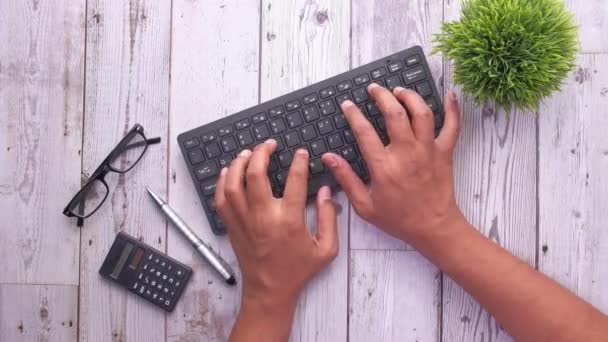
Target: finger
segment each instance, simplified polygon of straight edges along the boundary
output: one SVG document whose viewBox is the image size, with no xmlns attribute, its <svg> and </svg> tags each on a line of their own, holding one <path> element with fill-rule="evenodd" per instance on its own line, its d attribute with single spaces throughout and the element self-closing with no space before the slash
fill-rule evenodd
<svg viewBox="0 0 608 342">
<path fill-rule="evenodd" d="M 460 133 L 460 122 L 461 118 L 458 103 L 458 101 L 454 92 L 450 90 L 446 96 L 444 109 L 445 115 L 445 121 L 442 129 L 436 140 L 437 146 L 446 151 L 453 151 L 454 148 L 458 140 Z"/>
<path fill-rule="evenodd" d="M 216 190 L 214 198 L 216 209 L 225 224 L 229 228 L 235 226 L 234 216 L 232 213 L 232 209 L 230 205 L 230 202 L 226 200 L 225 191 L 226 176 L 228 169 L 227 167 L 223 167 L 221 171 L 218 179 L 216 185 Z M 227 230 L 230 232 L 230 229 Z"/>
<path fill-rule="evenodd" d="M 327 153 L 322 156 L 323 163 L 328 166 L 336 180 L 345 192 L 356 211 L 364 218 L 369 218 L 372 208 L 372 202 L 367 187 L 355 173 L 349 163 L 341 157 L 332 153 Z"/>
<path fill-rule="evenodd" d="M 406 109 L 403 106 L 390 91 L 372 82 L 368 87 L 368 91 L 370 95 L 375 101 L 377 106 L 383 114 L 385 119 L 388 134 L 390 138 L 391 144 L 396 143 L 413 140 L 414 136 L 410 124 Z"/>
<path fill-rule="evenodd" d="M 351 101 L 347 100 L 342 103 L 341 106 L 347 120 L 363 157 L 367 162 L 371 169 L 377 167 L 375 160 L 384 155 L 384 146 L 378 135 L 369 121 L 366 119 L 357 106 L 354 105 Z"/>
<path fill-rule="evenodd" d="M 254 205 L 266 203 L 273 198 L 271 187 L 268 176 L 268 167 L 272 153 L 275 151 L 277 145 L 275 140 L 269 139 L 264 143 L 257 146 L 254 151 L 249 162 L 246 172 L 246 191 L 248 200 L 250 204 Z"/>
<path fill-rule="evenodd" d="M 245 218 L 247 215 L 247 199 L 245 189 L 245 172 L 252 153 L 250 150 L 243 150 L 236 159 L 232 161 L 226 175 L 225 188 L 224 192 L 226 197 L 226 200 L 231 202 L 231 207 L 233 208 L 233 212 L 241 218 Z"/>
<path fill-rule="evenodd" d="M 308 168 L 309 156 L 307 151 L 303 149 L 298 149 L 293 158 L 289 171 L 286 183 L 283 199 L 287 205 L 294 206 L 303 210 L 306 204 L 307 194 Z"/>
<path fill-rule="evenodd" d="M 338 255 L 338 238 L 337 227 L 336 210 L 331 198 L 331 189 L 327 186 L 323 186 L 318 190 L 316 203 L 317 209 L 317 229 L 316 238 L 321 256 L 324 261 L 331 261 Z"/>
<path fill-rule="evenodd" d="M 434 122 L 433 113 L 429 107 L 424 101 L 422 97 L 414 91 L 400 87 L 394 89 L 395 97 L 408 108 L 407 110 L 411 117 L 411 125 L 415 136 L 418 140 L 431 144 L 434 140 Z"/>
</svg>

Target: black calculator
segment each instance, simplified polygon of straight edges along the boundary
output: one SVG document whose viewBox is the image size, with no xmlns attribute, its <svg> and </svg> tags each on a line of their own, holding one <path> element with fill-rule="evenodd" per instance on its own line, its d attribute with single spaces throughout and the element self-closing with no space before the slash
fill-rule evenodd
<svg viewBox="0 0 608 342">
<path fill-rule="evenodd" d="M 102 276 L 126 288 L 132 292 L 167 311 L 172 311 L 192 273 L 192 269 L 185 265 L 165 255 L 153 248 L 122 232 L 119 232 L 99 271 Z"/>
</svg>

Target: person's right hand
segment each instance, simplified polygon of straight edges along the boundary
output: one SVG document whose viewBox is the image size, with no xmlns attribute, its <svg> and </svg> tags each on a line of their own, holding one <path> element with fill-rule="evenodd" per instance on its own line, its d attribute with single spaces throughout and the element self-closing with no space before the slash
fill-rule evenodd
<svg viewBox="0 0 608 342">
<path fill-rule="evenodd" d="M 388 146 L 384 146 L 370 123 L 356 106 L 350 101 L 342 102 L 342 109 L 356 139 L 359 148 L 369 170 L 371 182 L 368 188 L 354 172 L 349 163 L 338 155 L 327 152 L 322 158 L 325 165 L 329 167 L 337 181 L 343 188 L 357 213 L 364 219 L 396 237 L 411 243 L 428 232 L 442 228 L 446 223 L 463 218 L 455 200 L 452 170 L 453 164 L 452 156 L 459 134 L 460 117 L 456 97 L 452 91 L 445 98 L 445 123 L 438 137 L 434 137 L 434 120 L 432 111 L 418 94 L 413 91 L 402 88 L 395 88 L 394 93 L 376 84 L 370 84 L 368 91 L 371 97 L 384 115 L 390 142 Z"/>
</svg>

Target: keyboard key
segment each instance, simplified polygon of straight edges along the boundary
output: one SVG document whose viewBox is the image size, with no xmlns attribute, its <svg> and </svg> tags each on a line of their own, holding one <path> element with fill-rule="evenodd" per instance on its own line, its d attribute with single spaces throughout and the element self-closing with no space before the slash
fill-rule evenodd
<svg viewBox="0 0 608 342">
<path fill-rule="evenodd" d="M 301 143 L 301 141 L 297 131 L 294 131 L 287 133 L 284 135 L 284 139 L 287 146 L 287 147 L 291 147 L 289 148 L 296 146 Z"/>
<path fill-rule="evenodd" d="M 304 120 L 307 122 L 310 122 L 316 120 L 320 117 L 316 107 L 315 106 L 311 106 L 303 109 Z"/>
<path fill-rule="evenodd" d="M 277 183 L 281 188 L 285 186 L 288 174 L 288 171 L 286 170 L 282 170 L 275 174 L 275 178 L 277 182 Z"/>
<path fill-rule="evenodd" d="M 202 143 L 206 143 L 214 140 L 218 137 L 217 136 L 215 132 L 209 132 L 202 135 L 201 138 Z"/>
<path fill-rule="evenodd" d="M 408 67 L 420 63 L 421 60 L 419 55 L 418 54 L 411 56 L 407 58 L 406 58 L 405 62 Z"/>
<path fill-rule="evenodd" d="M 230 134 L 234 132 L 232 125 L 228 125 L 219 129 L 218 130 L 219 136 L 224 136 Z"/>
<path fill-rule="evenodd" d="M 357 106 L 358 108 L 364 116 L 368 114 L 367 113 L 366 109 L 364 105 L 359 105 Z"/>
<path fill-rule="evenodd" d="M 352 161 L 357 159 L 358 157 L 358 155 L 355 149 L 352 145 L 342 148 L 340 151 L 341 156 L 348 161 Z"/>
<path fill-rule="evenodd" d="M 225 226 L 218 214 L 212 216 L 212 220 L 216 229 L 221 232 L 225 232 Z M 179 282 L 176 282 L 176 287 L 178 286 Z"/>
<path fill-rule="evenodd" d="M 208 161 L 198 166 L 194 169 L 196 176 L 199 181 L 204 180 L 211 177 L 216 176 L 219 174 L 219 169 L 215 161 Z"/>
<path fill-rule="evenodd" d="M 319 130 L 320 135 L 324 135 L 332 131 L 333 131 L 333 127 L 329 119 L 325 118 L 327 119 L 318 120 L 316 124 Z"/>
<path fill-rule="evenodd" d="M 425 101 L 426 103 L 432 111 L 435 112 L 438 110 L 438 106 L 437 103 L 434 98 L 429 98 L 425 99 Z"/>
<path fill-rule="evenodd" d="M 271 130 L 272 130 L 274 134 L 279 134 L 285 131 L 286 131 L 287 128 L 283 119 L 281 118 L 277 118 L 277 119 L 270 121 Z"/>
<path fill-rule="evenodd" d="M 288 112 L 291 111 L 298 109 L 301 107 L 301 103 L 299 99 L 296 99 L 296 100 L 289 102 L 286 104 L 286 108 Z"/>
<path fill-rule="evenodd" d="M 353 98 L 355 103 L 359 104 L 360 103 L 367 101 L 369 97 L 368 96 L 367 89 L 363 87 L 359 88 L 358 88 L 352 91 Z"/>
<path fill-rule="evenodd" d="M 227 154 L 228 155 L 224 155 L 219 158 L 218 159 L 219 166 L 222 168 L 224 167 L 228 167 L 233 159 L 231 155 Z"/>
<path fill-rule="evenodd" d="M 206 203 L 207 208 L 211 211 L 214 212 L 216 211 L 215 202 L 214 198 L 210 198 L 205 201 Z"/>
<path fill-rule="evenodd" d="M 317 137 L 317 134 L 315 129 L 313 125 L 310 125 L 300 128 L 300 132 L 303 140 L 305 141 L 309 141 Z"/>
<path fill-rule="evenodd" d="M 250 131 L 248 130 L 247 130 L 237 134 L 237 138 L 239 142 L 240 146 L 245 147 L 249 145 L 253 144 L 254 141 Z"/>
<path fill-rule="evenodd" d="M 338 91 L 341 92 L 348 90 L 350 90 L 353 86 L 351 81 L 350 80 L 346 80 L 337 84 L 337 86 L 336 86 Z"/>
<path fill-rule="evenodd" d="M 279 136 L 275 137 L 272 138 L 277 142 L 276 152 L 280 152 L 280 151 L 284 150 L 285 146 L 284 146 L 282 138 Z"/>
<path fill-rule="evenodd" d="M 375 116 L 380 114 L 381 113 L 379 109 L 374 102 L 368 102 L 366 105 L 367 113 L 368 111 L 369 116 Z"/>
<path fill-rule="evenodd" d="M 330 150 L 334 150 L 342 146 L 343 144 L 342 137 L 341 139 L 340 133 L 336 133 L 329 135 L 327 138 L 328 145 Z"/>
<path fill-rule="evenodd" d="M 285 151 L 283 152 L 278 154 L 278 161 L 282 168 L 286 168 L 290 166 L 292 161 L 293 157 L 292 153 L 289 151 Z"/>
<path fill-rule="evenodd" d="M 365 179 L 367 178 L 367 173 L 363 167 L 361 166 L 360 162 L 356 162 L 351 165 L 355 174 L 357 174 L 360 178 Z"/>
<path fill-rule="evenodd" d="M 318 101 L 318 97 L 316 93 L 312 93 L 304 97 L 302 100 L 305 105 L 311 104 L 317 101 Z"/>
<path fill-rule="evenodd" d="M 309 163 L 310 173 L 313 174 L 317 174 L 323 172 L 325 169 L 325 167 L 322 162 L 320 158 L 318 158 L 316 159 L 310 160 Z"/>
<path fill-rule="evenodd" d="M 386 126 L 384 117 L 380 117 L 376 119 L 376 127 L 377 127 L 379 131 L 384 131 L 386 130 Z"/>
<path fill-rule="evenodd" d="M 357 86 L 361 85 L 370 81 L 370 79 L 368 75 L 367 74 L 363 74 L 354 78 L 354 82 L 356 86 Z"/>
<path fill-rule="evenodd" d="M 310 143 L 310 148 L 313 155 L 317 156 L 327 152 L 327 149 L 325 143 L 323 139 L 320 139 Z"/>
<path fill-rule="evenodd" d="M 424 69 L 422 65 L 419 66 L 411 69 L 405 70 L 407 71 L 402 72 L 402 75 L 404 79 L 406 85 L 409 85 L 425 78 L 426 76 Z"/>
<path fill-rule="evenodd" d="M 278 162 L 277 162 L 275 157 L 273 155 L 270 159 L 268 169 L 269 172 L 274 172 L 278 170 L 279 166 Z"/>
<path fill-rule="evenodd" d="M 303 123 L 301 114 L 299 113 L 301 112 L 293 112 L 295 113 L 288 114 L 286 117 L 287 123 L 290 128 L 294 128 L 302 124 Z"/>
<path fill-rule="evenodd" d="M 381 78 L 388 74 L 388 73 L 385 67 L 381 67 L 381 68 L 376 69 L 371 72 L 371 75 L 374 80 Z"/>
<path fill-rule="evenodd" d="M 353 134 L 351 130 L 349 129 L 347 129 L 343 131 L 343 133 L 346 143 L 351 144 L 355 142 L 355 139 Z"/>
<path fill-rule="evenodd" d="M 336 111 L 335 105 L 331 99 L 324 101 L 319 103 L 319 107 L 322 115 L 329 115 L 335 113 Z"/>
<path fill-rule="evenodd" d="M 350 94 L 351 93 L 345 93 L 340 95 L 339 94 L 336 98 L 336 102 L 337 102 L 339 106 L 343 102 L 347 100 L 351 100 L 352 102 L 352 98 Z"/>
<path fill-rule="evenodd" d="M 345 118 L 344 114 L 340 114 L 342 113 L 338 114 L 337 113 L 334 117 L 333 115 L 333 120 L 336 128 L 339 129 L 348 126 L 348 123 Z"/>
<path fill-rule="evenodd" d="M 201 187 L 202 191 L 205 196 L 210 196 L 215 194 L 216 188 L 216 180 L 213 180 L 209 181 L 201 183 Z"/>
<path fill-rule="evenodd" d="M 197 164 L 205 160 L 203 153 L 203 151 L 199 148 L 188 152 L 188 154 L 190 161 L 193 165 Z"/>
<path fill-rule="evenodd" d="M 260 124 L 262 125 L 255 126 L 253 129 L 254 134 L 256 139 L 259 141 L 266 139 L 270 136 L 270 132 L 267 125 L 265 124 Z"/>
<path fill-rule="evenodd" d="M 283 106 L 278 105 L 280 106 L 275 107 L 271 109 L 270 109 L 268 113 L 269 113 L 270 117 L 275 117 L 281 115 L 282 115 L 286 112 L 285 111 L 283 107 Z"/>
<path fill-rule="evenodd" d="M 432 90 L 429 82 L 427 81 L 425 81 L 418 84 L 416 84 L 415 88 L 417 93 L 424 97 L 428 96 L 432 94 Z"/>
<path fill-rule="evenodd" d="M 252 121 L 254 124 L 267 120 L 267 115 L 263 112 L 255 114 L 252 117 Z"/>
<path fill-rule="evenodd" d="M 207 155 L 208 158 L 211 159 L 221 155 L 221 152 L 217 142 L 213 142 L 205 146 L 205 151 Z"/>
<path fill-rule="evenodd" d="M 250 120 L 246 118 L 236 122 L 235 124 L 236 130 L 241 130 L 247 128 L 251 126 L 251 124 Z"/>
<path fill-rule="evenodd" d="M 321 98 L 325 98 L 330 97 L 336 94 L 336 92 L 334 88 L 333 87 L 329 87 L 320 91 L 320 96 Z"/>
<path fill-rule="evenodd" d="M 404 67 L 404 63 L 400 61 L 396 61 L 398 62 L 394 62 L 388 65 L 388 68 L 391 73 L 394 72 L 396 72 L 403 69 Z"/>
<path fill-rule="evenodd" d="M 199 145 L 199 141 L 198 138 L 194 137 L 193 137 L 189 139 L 188 139 L 183 142 L 183 146 L 187 149 L 189 149 L 195 147 Z"/>
<path fill-rule="evenodd" d="M 386 87 L 391 91 L 398 86 L 402 86 L 404 84 L 402 84 L 400 76 L 398 74 L 396 75 L 391 76 L 387 78 L 386 79 Z"/>
<path fill-rule="evenodd" d="M 230 152 L 236 150 L 238 146 L 237 145 L 235 140 L 233 136 L 231 136 L 224 138 L 220 139 L 224 152 Z"/>
</svg>

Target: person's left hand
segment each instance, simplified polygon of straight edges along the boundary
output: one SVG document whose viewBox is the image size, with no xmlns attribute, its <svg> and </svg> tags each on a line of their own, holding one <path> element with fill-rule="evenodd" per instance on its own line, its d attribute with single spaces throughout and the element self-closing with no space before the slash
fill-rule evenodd
<svg viewBox="0 0 608 342">
<path fill-rule="evenodd" d="M 243 306 L 249 300 L 255 300 L 257 304 L 282 305 L 295 304 L 299 293 L 306 283 L 319 271 L 333 260 L 338 252 L 338 244 L 336 214 L 329 187 L 321 188 L 317 196 L 317 232 L 313 236 L 305 222 L 305 209 L 307 197 L 308 164 L 309 158 L 307 150 L 299 150 L 295 153 L 288 176 L 283 198 L 274 198 L 268 178 L 268 167 L 270 158 L 277 146 L 275 140 L 269 140 L 255 148 L 253 153 L 248 150 L 242 151 L 229 167 L 223 169 L 217 184 L 215 199 L 217 209 L 227 228 L 228 234 L 241 269 L 243 280 Z"/>
</svg>

